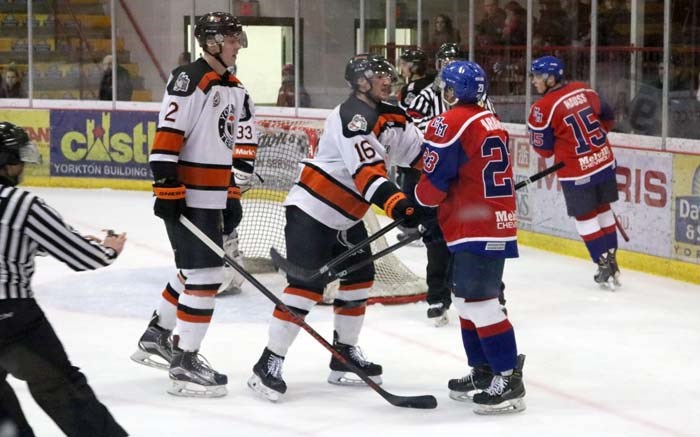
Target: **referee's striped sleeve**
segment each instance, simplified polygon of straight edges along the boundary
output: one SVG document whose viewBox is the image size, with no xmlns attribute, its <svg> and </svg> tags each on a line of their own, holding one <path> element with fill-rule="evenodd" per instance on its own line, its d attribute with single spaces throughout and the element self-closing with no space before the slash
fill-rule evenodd
<svg viewBox="0 0 700 437">
<path fill-rule="evenodd" d="M 39 198 L 35 198 L 30 207 L 25 224 L 26 235 L 33 240 L 44 250 L 76 271 L 94 270 L 112 263 L 117 257 L 116 251 L 86 239 L 64 222 L 62 218 Z"/>
</svg>

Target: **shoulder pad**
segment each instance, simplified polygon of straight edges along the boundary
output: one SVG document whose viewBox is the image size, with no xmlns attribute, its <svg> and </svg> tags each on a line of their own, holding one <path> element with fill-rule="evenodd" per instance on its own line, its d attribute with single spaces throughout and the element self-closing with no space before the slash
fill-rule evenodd
<svg viewBox="0 0 700 437">
<path fill-rule="evenodd" d="M 339 114 L 344 136 L 350 138 L 359 135 L 367 135 L 371 133 L 378 119 L 379 112 L 358 99 L 354 96 L 350 96 L 347 100 L 340 105 Z"/>
<path fill-rule="evenodd" d="M 174 69 L 171 74 L 173 76 L 167 86 L 167 91 L 168 95 L 186 96 L 190 95 L 194 92 L 202 78 L 211 69 L 202 58 L 192 63 Z"/>
</svg>

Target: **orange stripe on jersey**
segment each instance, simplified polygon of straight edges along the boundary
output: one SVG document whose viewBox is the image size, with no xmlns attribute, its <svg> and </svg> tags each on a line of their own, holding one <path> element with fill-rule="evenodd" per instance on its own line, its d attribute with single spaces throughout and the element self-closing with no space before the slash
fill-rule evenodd
<svg viewBox="0 0 700 437">
<path fill-rule="evenodd" d="M 226 167 L 222 168 L 212 168 L 188 166 L 188 165 L 181 162 L 178 166 L 178 174 L 182 182 L 187 186 L 196 186 L 219 187 L 226 189 L 230 185 L 231 172 L 230 168 Z"/>
<path fill-rule="evenodd" d="M 378 162 L 361 167 L 357 173 L 353 177 L 356 186 L 361 193 L 365 192 L 368 185 L 372 183 L 378 177 L 387 177 L 387 170 L 384 161 L 378 161 Z"/>
<path fill-rule="evenodd" d="M 240 199 L 241 197 L 241 192 L 239 187 L 230 187 L 229 185 L 228 190 L 227 198 L 232 199 Z"/>
<path fill-rule="evenodd" d="M 219 81 L 222 77 L 214 71 L 212 71 L 207 73 L 201 78 L 199 84 L 198 82 L 198 86 L 202 91 L 206 90 L 212 81 Z"/>
<path fill-rule="evenodd" d="M 192 323 L 210 323 L 212 316 L 210 315 L 194 315 L 186 313 L 183 311 L 177 310 L 177 319 Z"/>
<path fill-rule="evenodd" d="M 311 291 L 293 287 L 288 287 L 284 289 L 284 293 L 285 293 L 297 296 L 314 301 L 314 302 L 318 302 L 322 299 L 322 295 Z"/>
<path fill-rule="evenodd" d="M 368 289 L 372 287 L 373 285 L 373 281 L 369 281 L 365 282 L 353 284 L 341 285 L 339 287 L 339 291 L 351 291 L 361 289 Z"/>
<path fill-rule="evenodd" d="M 300 178 L 299 183 L 307 187 L 326 202 L 335 206 L 349 216 L 356 220 L 360 220 L 368 210 L 369 205 L 359 200 L 356 194 L 346 191 L 345 187 L 340 186 L 337 182 L 331 179 L 308 165 L 305 165 Z"/>
<path fill-rule="evenodd" d="M 204 297 L 211 297 L 216 295 L 217 294 L 217 290 L 195 290 L 187 289 L 187 287 L 184 291 L 184 294 L 193 296 Z"/>
<path fill-rule="evenodd" d="M 297 324 L 290 314 L 284 311 L 278 310 L 280 309 L 275 308 L 273 312 L 273 317 L 274 317 L 283 321 L 286 321 L 292 323 Z M 305 317 L 301 317 L 302 319 Z"/>
<path fill-rule="evenodd" d="M 377 122 L 373 128 L 373 132 L 377 137 L 381 131 L 382 127 L 388 122 L 396 122 L 405 125 L 407 120 L 404 115 L 387 113 L 385 114 L 381 114 L 378 118 Z"/>
<path fill-rule="evenodd" d="M 244 145 L 240 145 L 236 144 L 234 148 L 233 159 L 245 159 L 252 160 L 256 159 L 257 151 L 257 146 Z"/>
<path fill-rule="evenodd" d="M 163 151 L 168 152 L 172 152 L 179 153 L 184 142 L 184 136 L 181 134 L 165 131 L 157 131 L 154 140 L 151 153 Z"/>
<path fill-rule="evenodd" d="M 348 308 L 338 307 L 334 308 L 334 313 L 339 315 L 352 316 L 361 316 L 365 314 L 366 310 L 366 305 L 360 305 L 362 306 Z"/>
</svg>

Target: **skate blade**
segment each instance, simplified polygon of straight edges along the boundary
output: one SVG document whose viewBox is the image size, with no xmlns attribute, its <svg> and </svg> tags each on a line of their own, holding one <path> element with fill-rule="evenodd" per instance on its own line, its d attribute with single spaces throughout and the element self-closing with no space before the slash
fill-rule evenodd
<svg viewBox="0 0 700 437">
<path fill-rule="evenodd" d="M 521 412 L 527 408 L 523 398 L 516 398 L 518 399 L 508 400 L 496 405 L 487 405 L 477 404 L 474 409 L 474 413 L 481 415 L 494 415 L 509 414 Z"/>
<path fill-rule="evenodd" d="M 598 283 L 601 289 L 605 290 L 612 291 L 614 292 L 619 285 L 619 283 L 616 284 L 616 282 L 613 277 L 610 277 L 606 282 L 602 282 Z"/>
<path fill-rule="evenodd" d="M 221 298 L 225 297 L 234 296 L 238 295 L 242 293 L 242 289 L 238 287 L 234 286 L 230 286 L 218 292 L 216 295 L 217 298 Z"/>
<path fill-rule="evenodd" d="M 465 392 L 450 390 L 449 395 L 450 398 L 456 401 L 463 402 L 472 402 L 474 395 L 480 392 L 482 390 L 474 390 Z"/>
<path fill-rule="evenodd" d="M 166 362 L 163 358 L 157 355 L 146 352 L 140 349 L 139 349 L 130 356 L 131 360 L 139 364 L 151 367 L 162 370 L 169 370 L 170 364 Z"/>
<path fill-rule="evenodd" d="M 283 394 L 264 385 L 261 380 L 258 376 L 254 374 L 247 382 L 248 387 L 258 394 L 262 397 L 272 402 L 277 402 L 282 398 Z"/>
<path fill-rule="evenodd" d="M 227 389 L 225 385 L 217 386 L 203 386 L 192 382 L 186 381 L 171 380 L 171 387 L 166 391 L 172 395 L 182 397 L 207 398 L 216 398 L 226 396 L 227 392 Z"/>
<path fill-rule="evenodd" d="M 346 371 L 334 371 L 332 370 L 327 380 L 331 384 L 345 386 L 366 386 L 366 383 L 354 374 L 354 373 Z M 382 379 L 380 374 L 376 376 L 369 376 L 369 378 L 377 384 L 380 385 L 382 384 Z M 354 378 L 350 376 L 355 376 Z"/>
<path fill-rule="evenodd" d="M 440 327 L 445 326 L 449 324 L 449 318 L 446 312 L 442 315 L 431 319 L 432 320 L 435 327 Z"/>
</svg>

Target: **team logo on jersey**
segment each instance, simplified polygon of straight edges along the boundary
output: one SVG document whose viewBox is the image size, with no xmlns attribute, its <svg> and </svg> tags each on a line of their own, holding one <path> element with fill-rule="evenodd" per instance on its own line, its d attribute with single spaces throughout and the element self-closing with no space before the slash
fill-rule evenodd
<svg viewBox="0 0 700 437">
<path fill-rule="evenodd" d="M 360 131 L 367 131 L 367 121 L 363 116 L 359 114 L 355 114 L 350 122 L 347 126 L 349 131 L 355 132 Z"/>
<path fill-rule="evenodd" d="M 236 139 L 235 124 L 236 126 L 235 112 L 235 108 L 231 103 L 224 108 L 219 117 L 218 122 L 218 130 L 219 136 L 228 148 L 232 150 L 235 145 Z"/>
<path fill-rule="evenodd" d="M 176 79 L 173 88 L 174 91 L 179 92 L 185 92 L 188 90 L 190 82 L 190 78 L 186 72 L 181 72 Z"/>
<path fill-rule="evenodd" d="M 534 110 L 534 116 L 535 120 L 539 123 L 541 123 L 543 119 L 543 115 L 539 107 L 535 107 Z"/>
<path fill-rule="evenodd" d="M 216 92 L 213 98 L 213 107 L 215 108 L 220 104 L 221 100 L 221 96 L 219 91 L 216 91 Z"/>
<path fill-rule="evenodd" d="M 445 117 L 435 117 L 431 123 L 431 127 L 433 127 L 435 131 L 435 135 L 440 138 L 444 137 L 446 131 L 448 127 L 448 125 L 444 123 L 443 124 L 444 118 Z"/>
</svg>

